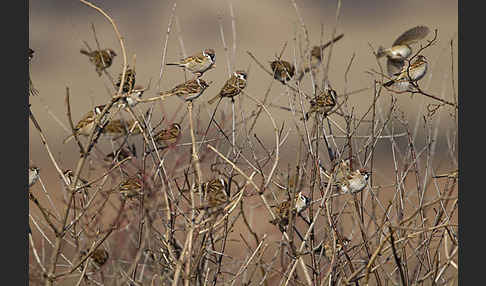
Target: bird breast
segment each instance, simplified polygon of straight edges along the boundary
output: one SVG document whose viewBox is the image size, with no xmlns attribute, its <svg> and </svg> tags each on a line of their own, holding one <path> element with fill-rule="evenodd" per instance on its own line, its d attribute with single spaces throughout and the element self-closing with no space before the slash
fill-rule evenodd
<svg viewBox="0 0 486 286">
<path fill-rule="evenodd" d="M 411 55 L 411 50 L 409 46 L 405 45 L 397 45 L 399 46 L 394 46 L 390 49 L 390 53 L 388 55 L 389 58 L 393 60 L 403 60 L 407 58 Z"/>
</svg>

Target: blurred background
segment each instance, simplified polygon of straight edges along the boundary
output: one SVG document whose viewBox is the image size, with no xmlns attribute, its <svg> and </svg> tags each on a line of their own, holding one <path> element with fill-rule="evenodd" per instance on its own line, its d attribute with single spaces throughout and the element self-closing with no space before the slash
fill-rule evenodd
<svg viewBox="0 0 486 286">
<path fill-rule="evenodd" d="M 337 34 L 344 33 L 344 38 L 334 45 L 328 78 L 338 94 L 371 87 L 378 76 L 368 73 L 369 69 L 379 70 L 376 59 L 373 55 L 370 45 L 376 50 L 379 45 L 390 46 L 401 33 L 414 26 L 426 24 L 431 30 L 438 29 L 438 43 L 422 53 L 429 59 L 429 72 L 420 82 L 422 88 L 431 94 L 451 100 L 457 92 L 458 2 L 453 0 L 405 1 L 372 0 L 364 1 L 343 1 L 338 23 L 336 17 L 337 1 L 296 0 L 300 14 L 308 30 L 311 47 L 329 41 L 335 26 Z M 98 76 L 88 58 L 79 52 L 85 40 L 93 50 L 96 46 L 91 27 L 93 22 L 101 48 L 112 48 L 118 54 L 108 71 L 115 79 L 122 70 L 123 59 L 119 42 L 110 23 L 95 10 L 78 1 L 33 0 L 29 2 L 29 45 L 35 52 L 30 68 L 31 78 L 40 95 L 36 97 L 29 97 L 33 112 L 44 131 L 53 154 L 63 169 L 74 168 L 79 157 L 78 146 L 72 141 L 63 145 L 62 140 L 70 134 L 65 105 L 66 87 L 70 88 L 72 116 L 75 123 L 93 106 L 106 103 L 113 88 L 108 78 Z M 221 27 L 228 47 L 231 69 L 249 69 L 248 93 L 261 100 L 272 79 L 247 55 L 248 50 L 269 69 L 268 61 L 273 60 L 287 42 L 283 58 L 292 62 L 301 45 L 305 45 L 304 35 L 292 1 L 272 0 L 203 0 L 177 1 L 174 20 L 168 40 L 165 62 L 172 62 L 206 48 L 213 48 L 216 52 L 216 69 L 206 72 L 203 78 L 213 82 L 196 104 L 200 114 L 198 128 L 204 130 L 214 106 L 209 107 L 204 103 L 219 91 L 228 77 L 228 59 L 223 46 Z M 106 0 L 93 2 L 98 5 L 112 17 L 123 37 L 129 64 L 136 57 L 137 84 L 152 84 L 143 97 L 155 96 L 159 90 L 167 90 L 184 81 L 185 75 L 183 69 L 167 66 L 158 85 L 165 39 L 174 1 L 151 1 Z M 451 157 L 457 157 L 457 151 L 450 157 L 445 135 L 458 130 L 448 108 L 441 108 L 428 124 L 437 125 L 436 156 L 430 160 L 438 172 L 458 167 Z M 421 95 L 403 94 L 396 96 L 404 118 L 413 129 L 418 120 L 420 125 L 415 143 L 418 151 L 424 147 L 426 136 L 433 136 L 423 125 L 422 115 L 427 104 L 436 102 Z M 61 183 L 33 125 L 29 123 L 30 163 L 41 167 L 41 182 L 49 189 L 59 189 Z M 153 124 L 157 124 L 164 116 L 166 122 L 182 122 L 185 129 L 181 143 L 190 142 L 185 108 L 177 98 L 170 98 L 163 102 L 156 103 Z M 290 112 L 276 108 L 270 109 L 280 127 L 284 121 L 291 135 L 281 150 L 280 167 L 285 170 L 288 162 L 295 162 L 298 142 Z M 376 166 L 380 170 L 374 176 L 380 184 L 394 183 L 390 140 L 380 140 L 377 146 Z M 373 95 L 372 88 L 350 96 L 349 106 L 354 108 L 356 117 L 360 118 L 369 107 Z M 270 149 L 275 145 L 272 126 L 263 114 L 256 125 L 255 132 Z M 288 106 L 286 88 L 274 81 L 269 103 Z M 247 115 L 256 108 L 253 102 L 240 96 L 236 101 L 243 106 L 243 112 Z M 389 106 L 390 96 L 388 92 L 379 99 L 384 113 Z M 404 127 L 393 119 L 390 128 L 396 133 L 404 132 Z M 100 140 L 98 147 L 106 152 L 111 151 L 109 140 Z M 231 1 L 235 18 L 235 34 L 233 36 L 229 2 Z M 310 78 L 306 76 L 302 84 L 305 91 L 311 92 Z M 397 140 L 405 150 L 408 139 L 404 137 Z M 219 107 L 230 112 L 232 107 L 224 101 Z M 346 85 L 344 75 L 354 54 Z M 150 105 L 136 107 L 140 113 L 145 111 Z M 454 59 L 451 63 L 451 39 Z M 232 46 L 236 46 L 235 55 L 231 54 Z M 190 151 L 186 148 L 180 148 L 178 152 Z M 363 133 L 369 130 L 369 126 L 364 126 Z M 452 90 L 451 78 L 456 84 Z M 451 74 L 452 63 L 455 71 Z"/>
</svg>

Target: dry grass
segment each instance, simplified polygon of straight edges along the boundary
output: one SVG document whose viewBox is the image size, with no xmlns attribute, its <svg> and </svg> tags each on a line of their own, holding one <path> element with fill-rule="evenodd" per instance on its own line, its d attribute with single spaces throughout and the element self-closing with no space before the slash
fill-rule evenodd
<svg viewBox="0 0 486 286">
<path fill-rule="evenodd" d="M 451 70 L 429 71 L 430 76 L 448 72 L 450 92 L 430 90 L 416 83 L 413 98 L 428 97 L 435 101 L 417 111 L 417 121 L 412 124 L 404 116 L 397 98 L 408 94 L 396 94 L 382 87 L 383 72 L 374 72 L 367 88 L 356 92 L 347 92 L 348 72 L 353 69 L 354 54 L 349 60 L 336 107 L 326 116 L 314 114 L 306 121 L 300 119 L 309 108 L 311 100 L 333 73 L 332 52 L 340 42 L 334 42 L 323 50 L 323 61 L 300 80 L 294 79 L 286 83 L 275 80 L 266 59 L 249 51 L 243 51 L 253 69 L 261 68 L 268 73 L 268 89 L 262 90 L 246 89 L 231 102 L 225 97 L 217 105 L 207 106 L 205 94 L 192 102 L 181 102 L 177 109 L 165 112 L 164 118 L 154 116 L 155 107 L 163 106 L 163 101 L 149 102 L 119 110 L 117 106 L 124 96 L 122 88 L 130 56 L 115 22 L 105 10 L 85 0 L 79 2 L 94 9 L 110 23 L 119 41 L 123 59 L 120 88 L 113 86 L 105 106 L 89 137 L 76 136 L 74 142 L 81 157 L 72 168 L 74 177 L 66 177 L 49 143 L 58 138 L 49 138 L 31 111 L 30 118 L 61 181 L 64 202 L 53 202 L 60 190 L 46 187 L 42 179 L 42 171 L 49 166 L 41 166 L 41 180 L 30 189 L 30 283 L 49 285 L 368 285 L 458 285 L 457 174 L 449 173 L 457 169 L 457 103 L 451 39 Z M 299 20 L 296 26 L 294 42 L 285 43 L 274 55 L 280 59 L 288 48 L 294 56 L 288 60 L 301 70 L 310 64 L 311 39 L 297 2 L 290 1 Z M 357 194 L 340 194 L 335 185 L 334 165 L 350 157 L 352 170 L 365 168 L 373 173 L 366 188 Z M 311 206 L 299 215 L 291 213 L 287 227 L 281 229 L 268 221 L 278 217 L 274 205 L 300 192 L 311 199 Z M 237 30 L 234 7 L 229 1 L 232 41 L 224 38 L 224 22 L 218 18 L 227 67 L 219 59 L 217 68 L 226 68 L 229 74 L 238 69 L 250 69 L 235 66 Z M 209 197 L 202 185 L 212 178 L 222 178 L 229 183 L 226 204 L 208 207 Z M 103 134 L 108 123 L 99 120 L 105 114 L 111 119 L 120 117 L 137 121 L 137 126 L 116 139 Z M 190 134 L 190 142 L 180 139 L 162 149 L 155 139 L 157 131 L 179 121 L 183 134 Z M 177 6 L 174 2 L 162 47 L 158 89 L 163 75 L 172 71 L 165 68 L 167 45 L 174 24 L 182 20 L 175 16 Z M 139 191 L 129 198 L 120 194 L 119 184 L 134 176 L 138 178 Z M 134 141 L 137 153 L 127 158 L 107 162 L 104 155 L 131 146 Z M 440 34 L 440 28 L 415 51 L 415 55 L 425 52 L 434 53 Z M 332 34 L 318 40 L 322 44 L 336 37 L 342 1 L 338 2 Z M 282 85 L 286 102 L 270 103 L 272 88 Z M 370 98 L 367 106 L 357 109 L 353 100 L 353 93 L 366 94 Z M 258 124 L 271 126 L 270 142 L 253 130 Z M 66 95 L 66 116 L 72 131 L 75 123 L 71 117 L 70 91 Z M 292 120 L 286 121 L 275 116 L 276 110 L 290 112 Z M 107 250 L 107 263 L 99 263 L 99 250 Z M 111 73 L 117 67 L 111 67 L 103 74 L 113 83 Z M 436 163 L 445 157 L 448 164 L 437 170 Z M 184 42 L 179 29 L 178 41 L 185 55 Z M 99 145 L 109 142 L 112 149 L 106 152 Z M 444 121 L 455 128 L 445 130 L 439 125 Z M 370 70 L 384 70 L 379 60 Z M 424 142 L 418 140 L 418 132 L 425 133 Z M 445 146 L 446 152 L 438 152 L 438 144 Z M 213 83 L 222 85 L 227 79 L 219 79 Z M 183 81 L 194 75 L 185 72 Z"/>
</svg>

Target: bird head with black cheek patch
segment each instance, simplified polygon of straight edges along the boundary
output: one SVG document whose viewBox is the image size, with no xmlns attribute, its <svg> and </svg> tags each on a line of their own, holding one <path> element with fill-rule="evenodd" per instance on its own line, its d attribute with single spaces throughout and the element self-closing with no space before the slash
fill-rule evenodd
<svg viewBox="0 0 486 286">
<path fill-rule="evenodd" d="M 111 49 L 107 49 L 107 51 L 111 57 L 117 56 L 117 54 Z"/>
<path fill-rule="evenodd" d="M 246 81 L 247 79 L 247 73 L 244 71 L 237 71 L 235 72 L 235 76 L 236 76 L 241 79 Z"/>
<path fill-rule="evenodd" d="M 369 171 L 365 169 L 361 169 L 359 170 L 360 174 L 363 174 L 363 177 L 366 179 L 364 180 L 368 180 L 371 174 L 371 171 Z"/>
<path fill-rule="evenodd" d="M 310 204 L 310 199 L 302 194 L 302 192 L 299 192 L 297 195 L 297 200 L 295 204 L 296 209 L 299 213 L 305 210 Z"/>
<path fill-rule="evenodd" d="M 212 49 L 205 49 L 203 52 L 203 54 L 204 56 L 209 58 L 214 64 L 215 60 L 215 51 Z"/>
</svg>

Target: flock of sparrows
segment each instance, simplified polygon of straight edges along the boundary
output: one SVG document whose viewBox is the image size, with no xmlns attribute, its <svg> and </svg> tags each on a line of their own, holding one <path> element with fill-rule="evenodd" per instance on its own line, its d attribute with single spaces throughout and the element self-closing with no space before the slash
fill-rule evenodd
<svg viewBox="0 0 486 286">
<path fill-rule="evenodd" d="M 399 90 L 409 90 L 411 84 L 423 78 L 427 71 L 427 59 L 421 54 L 414 56 L 412 61 L 408 60 L 412 54 L 411 45 L 425 38 L 430 30 L 424 26 L 417 26 L 401 34 L 389 48 L 380 47 L 376 53 L 377 58 L 386 57 L 388 75 L 390 79 L 382 86 Z M 160 91 L 154 101 L 175 95 L 185 101 L 193 101 L 201 96 L 211 83 L 202 78 L 205 72 L 215 68 L 215 50 L 208 48 L 196 54 L 166 65 L 180 67 L 194 74 L 195 78 L 186 81 L 167 91 Z M 74 132 L 62 141 L 66 143 L 73 139 L 75 135 L 89 136 L 96 127 L 97 118 L 103 134 L 114 136 L 140 133 L 139 127 L 135 126 L 136 121 L 119 119 L 109 120 L 110 110 L 105 114 L 104 118 L 98 119 L 106 105 L 99 105 L 84 114 L 74 127 Z M 285 84 L 293 79 L 296 74 L 300 81 L 305 73 L 315 68 L 322 62 L 324 49 L 344 36 L 340 35 L 328 43 L 313 47 L 310 54 L 310 66 L 297 71 L 293 64 L 279 58 L 269 63 L 275 79 Z M 343 193 L 357 194 L 366 188 L 371 172 L 364 169 L 351 170 L 349 160 L 345 160 L 338 163 L 333 170 L 335 187 Z M 288 225 L 290 215 L 299 215 L 310 206 L 310 199 L 300 192 L 292 198 L 275 205 L 276 218 L 269 222 L 283 230 Z M 322 90 L 317 87 L 315 96 L 309 100 L 310 107 L 301 119 L 308 120 L 311 114 L 320 114 L 327 116 L 336 106 L 337 94 L 326 79 Z M 136 77 L 135 69 L 128 67 L 125 73 L 122 90 L 124 94 L 116 105 L 117 110 L 134 106 L 143 101 L 142 96 L 145 90 L 141 85 L 135 85 Z M 202 192 L 207 194 L 207 204 L 201 208 L 219 207 L 228 203 L 230 199 L 228 184 L 222 178 L 214 178 L 201 185 Z M 242 70 L 236 70 L 224 84 L 219 93 L 207 101 L 210 105 L 219 99 L 229 98 L 233 101 L 247 86 L 248 74 Z M 99 76 L 112 65 L 116 53 L 110 49 L 88 51 L 81 49 L 81 53 L 89 58 Z M 142 195 L 142 176 L 137 174 L 122 181 L 117 187 L 124 200 Z M 183 131 L 179 123 L 172 123 L 166 128 L 154 134 L 153 139 L 157 144 L 167 146 L 175 143 Z M 135 147 L 124 147 L 105 156 L 106 161 L 122 160 L 130 156 L 136 155 Z M 98 249 L 91 256 L 98 265 L 103 265 L 109 257 L 106 250 Z M 39 168 L 32 165 L 29 169 L 29 188 L 39 179 Z M 37 94 L 29 75 L 29 92 L 32 96 Z M 72 180 L 73 174 L 71 170 L 66 170 L 64 174 L 68 180 Z M 119 88 L 122 81 L 121 73 L 115 85 Z M 35 52 L 29 48 L 29 64 Z M 80 179 L 77 187 L 88 183 Z"/>
</svg>

